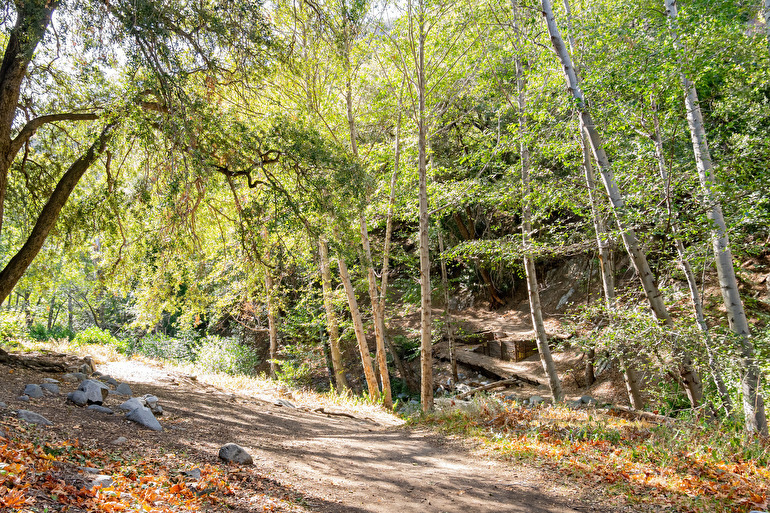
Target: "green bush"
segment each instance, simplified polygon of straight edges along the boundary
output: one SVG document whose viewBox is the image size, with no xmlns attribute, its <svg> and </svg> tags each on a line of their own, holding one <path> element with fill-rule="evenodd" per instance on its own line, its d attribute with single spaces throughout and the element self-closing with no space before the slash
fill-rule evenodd
<svg viewBox="0 0 770 513">
<path fill-rule="evenodd" d="M 203 369 L 218 372 L 223 372 L 231 374 L 255 375 L 255 369 L 261 362 L 257 352 L 250 347 L 239 343 L 236 339 L 216 336 L 208 336 L 201 340 L 197 353 L 197 364 Z"/>
<path fill-rule="evenodd" d="M 108 331 L 95 326 L 92 326 L 76 334 L 73 340 L 75 344 L 79 346 L 92 344 L 109 345 L 116 347 L 120 345 L 120 342 Z"/>
<path fill-rule="evenodd" d="M 0 340 L 7 342 L 25 338 L 26 332 L 26 326 L 24 314 L 20 312 L 10 311 L 0 311 Z"/>
<path fill-rule="evenodd" d="M 54 325 L 50 330 L 42 323 L 34 323 L 29 329 L 29 337 L 35 340 L 42 341 L 63 339 L 65 338 L 71 340 L 73 339 L 75 335 L 73 331 L 61 325 Z"/>
<path fill-rule="evenodd" d="M 198 356 L 197 351 L 200 344 L 199 340 L 189 337 L 172 337 L 159 333 L 150 334 L 132 343 L 129 348 L 132 353 L 138 353 L 151 358 L 162 359 L 180 362 L 187 362 L 192 363 L 196 361 Z"/>
</svg>

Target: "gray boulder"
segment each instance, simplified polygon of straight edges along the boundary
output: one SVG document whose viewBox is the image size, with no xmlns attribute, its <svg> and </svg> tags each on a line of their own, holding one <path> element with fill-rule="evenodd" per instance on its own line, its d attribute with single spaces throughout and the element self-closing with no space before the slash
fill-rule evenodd
<svg viewBox="0 0 770 513">
<path fill-rule="evenodd" d="M 141 399 L 132 397 L 117 407 L 120 409 L 129 412 L 144 406 L 144 402 Z"/>
<path fill-rule="evenodd" d="M 109 408 L 99 405 L 93 404 L 87 407 L 87 409 L 95 411 L 102 413 L 105 413 L 111 415 L 115 413 Z"/>
<path fill-rule="evenodd" d="M 597 404 L 597 400 L 590 396 L 586 395 L 585 395 L 580 398 L 580 401 L 584 404 L 591 405 L 595 405 Z"/>
<path fill-rule="evenodd" d="M 218 455 L 220 459 L 226 462 L 247 465 L 253 464 L 253 459 L 243 448 L 236 444 L 232 443 L 228 443 L 220 448 Z"/>
<path fill-rule="evenodd" d="M 72 382 L 81 382 L 87 379 L 87 375 L 83 373 L 79 372 L 66 373 L 62 378 L 63 381 Z"/>
<path fill-rule="evenodd" d="M 182 471 L 181 474 L 186 477 L 195 480 L 199 480 L 201 477 L 201 471 L 199 468 L 195 468 L 190 470 L 184 471 Z"/>
<path fill-rule="evenodd" d="M 583 405 L 582 401 L 578 400 L 573 400 L 571 401 L 567 401 L 566 406 L 571 409 L 580 409 Z"/>
<path fill-rule="evenodd" d="M 115 394 L 125 396 L 129 396 L 129 397 L 133 395 L 130 386 L 124 383 L 121 383 L 116 386 L 116 388 L 114 392 Z"/>
<path fill-rule="evenodd" d="M 152 430 L 157 431 L 162 431 L 162 427 L 150 410 L 143 406 L 133 410 L 126 415 L 126 419 L 135 422 Z"/>
<path fill-rule="evenodd" d="M 39 398 L 43 397 L 43 389 L 39 385 L 35 384 L 29 384 L 25 386 L 23 394 L 31 398 Z"/>
<path fill-rule="evenodd" d="M 71 392 L 67 395 L 67 401 L 71 402 L 78 406 L 85 406 L 88 402 L 88 398 L 85 392 L 79 390 Z"/>
<path fill-rule="evenodd" d="M 42 383 L 40 386 L 43 390 L 51 394 L 55 395 L 59 394 L 60 390 L 58 385 L 54 383 L 50 383 L 46 382 L 47 383 Z"/>
<path fill-rule="evenodd" d="M 21 395 L 16 398 L 16 400 L 22 402 L 28 402 L 30 401 L 30 397 L 26 395 Z"/>
<path fill-rule="evenodd" d="M 41 415 L 31 411 L 27 410 L 18 410 L 17 414 L 18 418 L 32 424 L 51 426 L 53 423 Z"/>
<path fill-rule="evenodd" d="M 87 363 L 84 363 L 77 368 L 78 372 L 86 375 L 87 376 L 93 373 L 94 371 L 93 366 Z"/>
<path fill-rule="evenodd" d="M 110 442 L 114 445 L 122 445 L 126 443 L 127 441 L 127 439 L 125 437 L 121 436 Z"/>
<path fill-rule="evenodd" d="M 158 403 L 158 399 L 156 396 L 149 394 L 145 394 L 141 399 L 144 403 L 154 414 L 158 415 L 162 415 L 163 411 L 162 407 Z"/>
<path fill-rule="evenodd" d="M 99 380 L 113 387 L 117 387 L 119 383 L 118 382 L 117 380 L 112 377 L 108 375 L 104 375 L 99 378 Z"/>
<path fill-rule="evenodd" d="M 87 379 L 80 383 L 78 390 L 85 392 L 89 404 L 96 404 L 101 405 L 107 397 L 109 393 L 109 388 L 99 381 Z"/>
</svg>

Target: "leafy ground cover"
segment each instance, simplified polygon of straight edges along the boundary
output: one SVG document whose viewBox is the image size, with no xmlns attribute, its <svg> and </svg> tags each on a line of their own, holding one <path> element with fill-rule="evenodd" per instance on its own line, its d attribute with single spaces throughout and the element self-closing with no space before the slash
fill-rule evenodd
<svg viewBox="0 0 770 513">
<path fill-rule="evenodd" d="M 472 410 L 451 409 L 409 419 L 412 425 L 422 425 L 478 442 L 484 452 L 506 460 L 522 460 L 532 464 L 555 469 L 590 487 L 608 487 L 611 494 L 623 494 L 630 503 L 663 506 L 682 512 L 728 512 L 735 513 L 767 509 L 770 490 L 770 441 L 746 437 L 732 427 L 723 425 L 693 424 L 675 421 L 662 424 L 625 418 L 615 413 L 599 409 L 575 410 L 560 406 L 527 407 L 486 398 L 477 402 Z"/>
</svg>

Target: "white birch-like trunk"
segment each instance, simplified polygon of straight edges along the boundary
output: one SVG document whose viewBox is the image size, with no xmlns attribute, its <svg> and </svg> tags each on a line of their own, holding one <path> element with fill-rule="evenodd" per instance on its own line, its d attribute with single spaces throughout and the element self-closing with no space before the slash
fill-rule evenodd
<svg viewBox="0 0 770 513">
<path fill-rule="evenodd" d="M 420 266 L 421 301 L 421 401 L 423 411 L 427 412 L 433 409 L 433 369 L 431 315 L 431 292 L 429 246 L 429 219 L 427 185 L 427 127 L 426 102 L 425 45 L 426 34 L 424 14 L 425 8 L 423 0 L 419 0 L 418 55 L 417 63 L 418 113 L 418 162 L 419 184 L 419 244 Z"/>
<path fill-rule="evenodd" d="M 599 262 L 606 307 L 611 313 L 615 308 L 615 292 L 614 267 L 610 247 L 610 237 L 598 208 L 598 201 L 596 197 L 596 182 L 590 152 L 590 143 L 581 122 L 580 137 L 584 172 L 597 242 Z M 644 409 L 644 403 L 641 392 L 640 378 L 634 366 L 630 363 L 625 345 L 621 343 L 618 346 L 618 356 L 630 404 L 634 409 Z M 575 45 L 569 0 L 563 0 L 569 32 L 568 37 L 571 48 L 574 54 Z M 590 358 L 594 357 L 595 353 L 593 349 L 588 353 Z"/>
<path fill-rule="evenodd" d="M 689 261 L 686 257 L 685 248 L 680 237 L 678 224 L 674 220 L 669 185 L 669 177 L 666 164 L 659 121 L 656 108 L 653 103 L 653 113 L 654 133 L 653 139 L 659 172 L 664 188 L 664 197 L 671 222 L 671 231 L 678 257 L 679 264 L 685 275 L 694 311 L 696 323 L 703 335 L 708 359 L 708 366 L 727 415 L 731 412 L 733 405 L 716 359 L 708 326 L 706 322 L 702 302 L 695 275 Z"/>
<path fill-rule="evenodd" d="M 711 223 L 711 231 L 712 243 L 723 301 L 727 312 L 729 325 L 737 340 L 744 373 L 742 380 L 743 407 L 747 431 L 768 435 L 768 430 L 763 398 L 759 391 L 760 374 L 754 354 L 754 348 L 748 323 L 740 296 L 725 222 L 720 203 L 713 190 L 715 183 L 714 171 L 696 88 L 683 71 L 682 79 L 687 117 L 698 174 L 704 199 L 709 209 L 708 216 Z M 677 33 L 677 5 L 675 0 L 664 0 L 676 50 L 682 52 Z"/>
<path fill-rule="evenodd" d="M 639 278 L 651 309 L 657 318 L 669 326 L 673 326 L 673 320 L 668 312 L 644 253 L 635 232 L 625 221 L 625 201 L 619 190 L 608 158 L 605 153 L 601 139 L 588 109 L 570 56 L 562 38 L 554 17 L 550 0 L 541 0 L 541 6 L 553 47 L 561 63 L 568 89 L 576 104 L 584 132 L 589 142 L 595 159 L 598 164 L 604 185 L 613 208 L 613 213 L 620 230 L 624 244 Z M 675 344 L 675 348 L 679 362 L 679 376 L 683 383 L 689 399 L 694 408 L 702 399 L 702 384 L 693 364 L 691 357 Z"/>
<path fill-rule="evenodd" d="M 328 252 L 328 248 L 327 241 L 322 238 L 319 242 L 319 249 L 321 266 L 323 298 L 327 323 L 327 327 L 329 334 L 329 342 L 333 369 L 337 390 L 341 391 L 349 388 L 345 374 L 339 342 L 339 330 L 337 318 L 334 311 L 330 263 Z"/>
<path fill-rule="evenodd" d="M 365 334 L 362 320 L 347 266 L 344 258 L 338 254 L 338 265 L 340 273 L 340 277 L 346 292 L 360 354 L 364 373 L 367 384 L 369 396 L 372 401 L 379 401 L 379 390 Z"/>
<path fill-rule="evenodd" d="M 522 62 L 519 53 L 521 49 L 519 34 L 518 9 L 514 1 L 514 28 L 517 33 L 518 51 L 515 58 L 517 81 L 519 115 L 518 113 L 520 148 L 522 191 L 522 212 L 523 216 L 522 229 L 524 255 L 524 260 L 532 322 L 535 330 L 537 347 L 543 369 L 549 381 L 549 386 L 554 402 L 562 402 L 564 398 L 559 377 L 551 354 L 544 325 L 534 260 L 531 254 L 531 216 L 531 190 L 529 174 L 529 150 L 525 141 L 526 125 L 525 113 L 526 107 L 525 86 Z"/>
</svg>

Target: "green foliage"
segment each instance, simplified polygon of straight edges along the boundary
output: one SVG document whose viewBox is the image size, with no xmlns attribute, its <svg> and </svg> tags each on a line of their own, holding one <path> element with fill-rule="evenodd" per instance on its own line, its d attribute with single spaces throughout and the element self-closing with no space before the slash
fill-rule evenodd
<svg viewBox="0 0 770 513">
<path fill-rule="evenodd" d="M 262 362 L 259 356 L 253 348 L 240 343 L 234 338 L 214 336 L 210 335 L 202 339 L 196 353 L 196 363 L 200 368 L 216 372 L 222 372 L 234 375 L 254 375 L 256 367 Z"/>
<path fill-rule="evenodd" d="M 108 331 L 98 327 L 93 326 L 77 333 L 73 339 L 73 343 L 78 346 L 81 346 L 93 344 L 107 345 L 117 347 L 121 344 L 117 338 L 116 338 Z"/>
<path fill-rule="evenodd" d="M 192 337 L 173 337 L 160 333 L 149 334 L 131 343 L 128 347 L 130 353 L 141 354 L 148 357 L 163 360 L 167 360 L 179 362 L 195 362 L 197 358 L 200 342 Z"/>
<path fill-rule="evenodd" d="M 0 310 L 0 341 L 7 342 L 13 342 L 14 340 L 23 339 L 26 334 L 26 324 L 24 314 L 20 312 L 12 311 Z"/>
<path fill-rule="evenodd" d="M 29 334 L 30 338 L 40 341 L 66 339 L 71 340 L 75 337 L 75 333 L 66 327 L 58 324 L 55 325 L 49 330 L 46 325 L 40 323 L 36 323 L 29 327 Z"/>
</svg>

